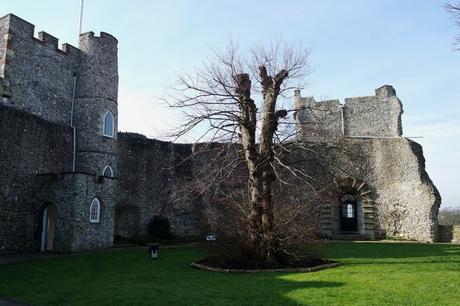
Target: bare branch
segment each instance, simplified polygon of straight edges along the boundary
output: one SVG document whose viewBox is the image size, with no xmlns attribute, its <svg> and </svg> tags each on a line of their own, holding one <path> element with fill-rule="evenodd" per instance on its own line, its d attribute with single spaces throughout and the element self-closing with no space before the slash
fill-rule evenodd
<svg viewBox="0 0 460 306">
<path fill-rule="evenodd" d="M 289 114 L 294 112 L 295 107 L 280 107 L 279 97 L 285 92 L 300 85 L 311 71 L 309 60 L 309 51 L 303 48 L 295 49 L 280 41 L 266 46 L 259 46 L 252 49 L 249 58 L 242 56 L 234 44 L 230 42 L 224 52 L 215 52 L 214 57 L 204 62 L 202 69 L 198 69 L 193 73 L 180 75 L 178 85 L 166 100 L 170 106 L 183 110 L 185 120 L 171 135 L 172 139 L 177 140 L 194 131 L 202 135 L 197 138 L 208 143 L 195 144 L 191 159 L 203 166 L 194 170 L 194 175 L 183 189 L 172 193 L 175 198 L 181 201 L 205 197 L 213 203 L 220 203 L 222 207 L 208 207 L 210 223 L 219 224 L 223 212 L 233 212 L 232 220 L 241 227 L 226 233 L 220 233 L 231 239 L 238 237 L 247 240 L 244 244 L 250 252 L 253 259 L 262 261 L 278 251 L 289 252 L 283 245 L 292 242 L 294 238 L 311 237 L 311 233 L 304 233 L 305 227 L 298 228 L 297 234 L 289 230 L 294 227 L 291 222 L 305 220 L 306 215 L 300 218 L 301 212 L 285 208 L 276 207 L 279 195 L 288 193 L 295 189 L 304 190 L 308 188 L 314 190 L 314 181 L 298 163 L 290 160 L 289 154 L 301 148 L 289 143 L 295 135 L 293 129 L 295 123 Z M 292 203 L 292 208 L 312 213 L 309 209 L 301 209 L 305 202 Z M 287 216 L 284 212 L 290 212 L 292 220 Z"/>
</svg>

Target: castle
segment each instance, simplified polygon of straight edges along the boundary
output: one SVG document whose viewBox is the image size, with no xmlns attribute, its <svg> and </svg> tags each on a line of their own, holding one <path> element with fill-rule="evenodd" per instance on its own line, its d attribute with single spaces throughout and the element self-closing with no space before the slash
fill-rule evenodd
<svg viewBox="0 0 460 306">
<path fill-rule="evenodd" d="M 138 134 L 117 132 L 117 94 L 118 90 L 117 39 L 102 31 L 98 37 L 92 32 L 80 34 L 78 48 L 65 43 L 58 49 L 58 39 L 43 31 L 34 38 L 34 25 L 10 13 L 0 19 L 0 253 L 35 251 L 71 252 L 111 247 L 115 236 L 130 238 L 145 235 L 148 223 L 154 215 L 168 217 L 175 235 L 183 237 L 202 237 L 205 233 L 204 200 L 178 204 L 170 201 L 168 193 L 182 186 L 199 166 L 199 162 L 185 158 L 192 152 L 192 144 L 177 144 L 150 139 Z M 296 91 L 298 131 L 298 140 L 316 144 L 331 158 L 331 163 L 341 163 L 336 173 L 325 172 L 311 162 L 309 172 L 319 177 L 317 188 L 323 203 L 320 212 L 320 233 L 326 237 L 376 239 L 387 236 L 424 241 L 435 241 L 437 233 L 437 214 L 440 203 L 440 195 L 425 171 L 423 153 L 420 145 L 402 136 L 401 120 L 402 106 L 391 85 L 376 89 L 376 96 L 347 99 L 343 105 L 336 101 L 315 102 L 313 98 L 304 98 Z M 331 143 L 359 151 L 358 155 L 344 155 L 334 149 Z"/>
</svg>

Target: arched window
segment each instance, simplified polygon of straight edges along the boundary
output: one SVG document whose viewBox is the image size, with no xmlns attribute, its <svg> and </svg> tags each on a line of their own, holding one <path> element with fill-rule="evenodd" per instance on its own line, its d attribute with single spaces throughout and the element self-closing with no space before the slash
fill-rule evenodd
<svg viewBox="0 0 460 306">
<path fill-rule="evenodd" d="M 103 171 L 103 176 L 109 177 L 113 177 L 114 176 L 113 173 L 113 168 L 112 170 L 111 166 L 106 166 Z"/>
<path fill-rule="evenodd" d="M 357 232 L 359 229 L 358 225 L 358 221 L 361 222 L 362 217 L 358 217 L 357 205 L 358 205 L 356 197 L 350 195 L 346 195 L 342 201 L 340 208 L 341 212 L 340 213 L 340 231 L 347 232 Z"/>
<path fill-rule="evenodd" d="M 100 219 L 100 203 L 98 199 L 96 198 L 94 198 L 90 206 L 90 222 L 93 223 L 99 223 Z"/>
<path fill-rule="evenodd" d="M 355 218 L 356 212 L 356 199 L 354 198 L 349 198 L 344 201 L 341 206 L 341 217 L 344 218 L 350 219 Z"/>
<path fill-rule="evenodd" d="M 346 214 L 347 218 L 354 218 L 354 208 L 352 204 L 347 204 L 346 210 L 347 208 Z"/>
<path fill-rule="evenodd" d="M 114 117 L 112 113 L 113 112 L 108 111 L 104 114 L 103 121 L 103 135 L 109 137 L 114 137 Z"/>
</svg>

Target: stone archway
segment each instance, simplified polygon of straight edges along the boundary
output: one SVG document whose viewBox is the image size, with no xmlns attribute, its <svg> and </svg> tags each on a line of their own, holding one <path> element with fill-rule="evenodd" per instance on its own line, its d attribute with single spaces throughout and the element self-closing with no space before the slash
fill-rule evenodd
<svg viewBox="0 0 460 306">
<path fill-rule="evenodd" d="M 376 211 L 373 193 L 369 186 L 363 181 L 353 177 L 337 177 L 332 184 L 318 192 L 322 204 L 320 212 L 320 233 L 325 236 L 332 238 L 355 239 L 375 239 L 377 230 L 376 221 Z M 356 202 L 355 210 L 357 226 L 355 231 L 345 232 L 341 226 L 341 205 L 345 200 L 349 201 L 352 197 Z"/>
</svg>

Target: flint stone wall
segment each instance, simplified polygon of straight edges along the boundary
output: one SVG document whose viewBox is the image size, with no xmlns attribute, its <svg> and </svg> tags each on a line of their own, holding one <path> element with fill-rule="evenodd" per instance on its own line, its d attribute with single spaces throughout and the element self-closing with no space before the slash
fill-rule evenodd
<svg viewBox="0 0 460 306">
<path fill-rule="evenodd" d="M 304 98 L 300 97 L 300 92 L 297 92 L 296 101 L 296 108 L 300 110 L 296 114 L 296 118 L 298 126 L 297 133 L 298 139 L 302 141 L 316 141 L 320 142 L 325 141 L 335 141 L 343 136 L 342 115 L 342 107 L 340 104 L 339 100 L 329 100 L 320 102 L 316 102 L 313 97 Z"/>
<path fill-rule="evenodd" d="M 75 104 L 75 123 L 77 130 L 78 153 L 77 158 L 77 170 L 89 173 L 101 174 L 106 165 L 110 165 L 117 174 L 117 144 L 118 118 L 117 103 L 118 83 L 117 40 L 107 33 L 101 32 L 99 36 L 95 36 L 93 32 L 89 32 L 80 35 L 79 44 L 81 51 L 80 61 L 78 69 L 78 77 Z M 109 111 L 114 115 L 114 138 L 103 136 L 103 117 Z"/>
<path fill-rule="evenodd" d="M 156 215 L 166 217 L 170 221 L 173 233 L 179 237 L 192 238 L 202 235 L 205 222 L 203 218 L 203 203 L 199 200 L 192 202 L 172 202 L 170 195 L 182 187 L 193 176 L 193 162 L 186 159 L 191 155 L 192 146 L 187 144 L 174 144 L 147 138 L 142 135 L 131 133 L 118 133 L 119 144 L 118 165 L 118 186 L 116 205 L 116 219 L 115 234 L 124 237 L 142 237 L 147 235 L 148 222 Z"/>
<path fill-rule="evenodd" d="M 41 198 L 37 194 L 37 174 L 43 173 L 71 171 L 71 128 L 46 121 L 36 116 L 4 105 L 0 105 L 0 186 L 0 248 L 0 252 L 25 251 L 33 251 L 38 246 L 39 234 L 39 227 L 42 210 L 46 200 Z"/>
<path fill-rule="evenodd" d="M 300 96 L 300 91 L 296 91 L 296 108 L 300 110 L 296 113 L 296 117 L 298 126 L 298 139 L 304 141 L 317 141 L 321 142 L 330 141 L 336 141 L 343 137 L 398 137 L 402 135 L 401 115 L 403 112 L 401 101 L 397 98 L 394 88 L 388 85 L 385 85 L 375 90 L 375 96 L 358 97 L 345 99 L 345 103 L 342 105 L 339 100 L 331 100 L 318 102 L 312 97 L 308 97 L 304 98 Z"/>
<path fill-rule="evenodd" d="M 352 98 L 345 99 L 345 104 L 341 105 L 338 100 L 317 102 L 312 98 L 304 98 L 300 96 L 300 90 L 296 92 L 295 97 L 298 110 L 296 114 L 299 141 L 317 143 L 326 164 L 333 168 L 337 177 L 356 179 L 365 182 L 372 196 L 368 196 L 375 209 L 376 237 L 395 237 L 425 241 L 435 241 L 437 236 L 437 215 L 441 200 L 439 193 L 426 172 L 422 148 L 419 144 L 402 137 L 401 115 L 403 111 L 401 103 L 393 87 L 386 85 L 375 90 L 375 96 Z M 321 182 L 323 186 L 331 186 L 333 179 L 330 175 L 321 175 L 314 169 L 309 169 L 310 173 L 315 173 L 314 177 L 322 177 Z M 341 149 L 328 149 L 328 147 Z"/>
<path fill-rule="evenodd" d="M 441 200 L 439 193 L 425 171 L 425 162 L 421 146 L 407 138 L 378 138 L 374 139 L 358 138 L 344 138 L 334 144 L 320 143 L 312 143 L 312 148 L 323 158 L 317 163 L 310 162 L 306 170 L 315 177 L 321 178 L 316 184 L 319 191 L 324 186 L 335 186 L 334 181 L 336 177 L 356 179 L 365 183 L 366 196 L 373 205 L 365 205 L 373 209 L 375 224 L 375 238 L 399 238 L 422 241 L 435 241 L 437 236 L 437 215 Z M 324 201 L 339 211 L 339 202 L 334 198 Z M 329 234 L 333 236 L 338 234 L 338 226 L 329 230 Z M 331 173 L 325 169 L 333 170 Z"/>
<path fill-rule="evenodd" d="M 171 194 L 183 188 L 207 159 L 187 159 L 194 148 L 191 144 L 173 144 L 146 138 L 138 134 L 122 133 L 113 139 L 100 136 L 103 115 L 108 110 L 113 112 L 117 123 L 117 40 L 112 36 L 103 32 L 98 38 L 91 32 L 80 35 L 81 50 L 66 44 L 58 50 L 58 39 L 42 31 L 34 38 L 34 25 L 11 14 L 0 18 L 0 180 L 2 187 L 0 194 L 0 252 L 33 250 L 39 241 L 41 214 L 44 206 L 51 203 L 58 207 L 58 232 L 55 240 L 57 250 L 70 251 L 109 247 L 114 234 L 126 237 L 146 236 L 148 223 L 155 214 L 170 219 L 173 231 L 177 236 L 190 237 L 201 236 L 206 232 L 205 206 L 214 204 L 205 197 L 191 202 L 171 202 Z M 319 180 L 315 183 L 318 190 L 333 183 L 334 177 L 329 170 L 334 168 L 335 176 L 355 178 L 366 183 L 375 210 L 376 236 L 399 237 L 424 241 L 433 241 L 437 234 L 436 217 L 441 198 L 425 171 L 423 154 L 420 145 L 402 137 L 401 121 L 402 106 L 392 86 L 383 86 L 375 90 L 375 96 L 346 99 L 343 105 L 337 100 L 317 102 L 312 98 L 303 98 L 296 92 L 297 117 L 299 141 L 316 144 L 317 151 L 325 153 L 312 157 L 316 163 L 305 163 L 306 172 Z M 77 173 L 70 174 L 72 150 L 72 134 L 69 126 L 75 73 L 81 73 L 77 83 L 75 120 L 77 127 Z M 95 195 L 102 201 L 101 224 L 89 224 L 89 206 Z M 100 173 L 105 165 L 111 165 L 118 180 L 100 179 L 91 174 Z"/>
<path fill-rule="evenodd" d="M 103 117 L 106 112 L 110 110 L 114 116 L 114 129 L 116 132 L 118 118 L 116 110 L 116 103 L 110 100 L 97 98 L 85 99 L 76 99 L 75 107 L 79 110 L 75 112 L 75 120 L 77 123 L 77 150 L 76 163 L 77 171 L 101 175 L 105 166 L 110 165 L 116 174 L 118 172 L 117 165 L 117 133 L 114 134 L 114 138 L 103 136 Z"/>
<path fill-rule="evenodd" d="M 85 173 L 60 173 L 44 174 L 38 175 L 37 182 L 37 196 L 43 204 L 40 211 L 40 218 L 42 209 L 47 205 L 55 205 L 57 212 L 57 217 L 54 235 L 54 251 L 61 252 L 72 252 L 108 248 L 113 245 L 114 211 L 113 195 L 116 184 L 116 179 L 105 177 L 99 177 Z M 94 198 L 98 198 L 100 202 L 100 218 L 98 223 L 91 223 L 89 218 L 90 210 L 90 206 Z M 39 225 L 39 233 L 42 230 L 40 222 Z"/>
<path fill-rule="evenodd" d="M 372 153 L 371 157 L 374 162 L 373 172 L 372 176 L 376 183 L 375 185 L 379 212 L 378 220 L 387 237 L 400 237 L 406 239 L 412 239 L 420 241 L 436 241 L 437 233 L 437 217 L 441 200 L 440 194 L 429 177 L 425 169 L 425 161 L 422 148 L 418 143 L 405 138 L 397 139 L 381 139 L 372 141 Z"/>
<path fill-rule="evenodd" d="M 62 50 L 58 49 L 58 39 L 47 33 L 40 32 L 38 38 L 34 38 L 34 25 L 16 16 L 9 14 L 0 19 L 0 27 L 4 33 L 0 33 L 0 61 L 3 78 L 8 81 L 12 95 L 5 103 L 10 106 L 29 112 L 49 121 L 65 124 L 69 124 L 73 89 L 73 76 L 80 57 L 80 50 L 65 43 Z"/>
<path fill-rule="evenodd" d="M 344 128 L 345 136 L 358 137 L 366 136 L 383 137 L 397 137 L 402 135 L 401 115 L 403 111 L 401 102 L 397 97 L 393 87 L 386 85 L 375 90 L 375 96 L 350 98 L 345 99 L 344 109 Z"/>
<path fill-rule="evenodd" d="M 71 206 L 71 214 L 68 218 L 72 231 L 72 235 L 62 238 L 71 241 L 70 248 L 65 251 L 77 251 L 106 248 L 112 247 L 113 241 L 114 217 L 114 208 L 113 195 L 116 183 L 115 179 L 104 177 L 97 177 L 92 175 L 75 173 L 65 175 L 59 185 L 54 188 L 55 192 L 55 204 Z M 89 218 L 90 210 L 90 206 L 94 198 L 98 198 L 100 202 L 100 219 L 98 223 L 91 223 Z"/>
</svg>

